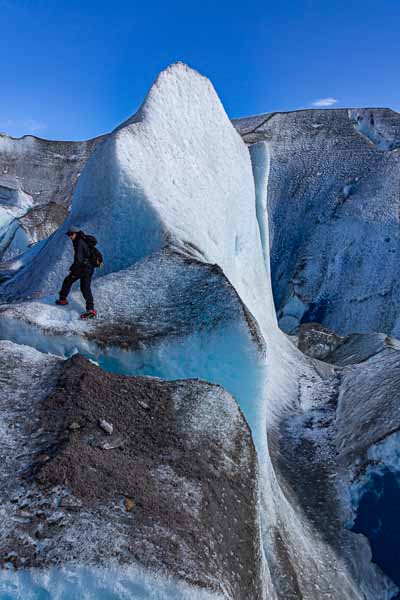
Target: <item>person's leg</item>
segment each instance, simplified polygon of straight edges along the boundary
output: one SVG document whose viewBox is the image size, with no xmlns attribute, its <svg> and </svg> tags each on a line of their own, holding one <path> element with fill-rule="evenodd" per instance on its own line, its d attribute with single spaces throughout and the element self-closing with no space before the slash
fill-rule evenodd
<svg viewBox="0 0 400 600">
<path fill-rule="evenodd" d="M 77 277 L 71 273 L 64 279 L 61 289 L 59 293 L 60 300 L 66 300 L 73 284 L 76 280 L 77 281 L 78 277 Z"/>
<path fill-rule="evenodd" d="M 91 289 L 91 281 L 93 273 L 89 272 L 83 275 L 80 279 L 80 288 L 86 302 L 86 310 L 89 311 L 94 310 L 94 304 L 93 297 Z"/>
</svg>

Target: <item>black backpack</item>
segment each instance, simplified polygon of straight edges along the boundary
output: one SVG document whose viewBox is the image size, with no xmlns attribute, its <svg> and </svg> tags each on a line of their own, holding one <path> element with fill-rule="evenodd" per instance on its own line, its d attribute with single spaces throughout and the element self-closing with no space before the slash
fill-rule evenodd
<svg viewBox="0 0 400 600">
<path fill-rule="evenodd" d="M 93 235 L 83 234 L 82 237 L 88 246 L 89 254 L 89 261 L 91 265 L 95 268 L 100 268 L 104 265 L 103 257 L 100 251 L 96 248 L 97 240 Z"/>
</svg>

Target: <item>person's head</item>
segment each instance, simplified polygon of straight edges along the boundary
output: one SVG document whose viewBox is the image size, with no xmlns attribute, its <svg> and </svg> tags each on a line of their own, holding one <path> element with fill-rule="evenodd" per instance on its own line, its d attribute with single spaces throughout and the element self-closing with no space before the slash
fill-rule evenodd
<svg viewBox="0 0 400 600">
<path fill-rule="evenodd" d="M 74 241 L 78 235 L 80 230 L 77 227 L 71 226 L 68 230 L 66 234 L 72 241 Z"/>
</svg>

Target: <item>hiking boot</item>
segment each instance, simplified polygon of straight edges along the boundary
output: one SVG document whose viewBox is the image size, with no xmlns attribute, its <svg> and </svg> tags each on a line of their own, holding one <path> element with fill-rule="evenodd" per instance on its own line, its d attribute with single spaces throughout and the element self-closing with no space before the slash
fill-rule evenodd
<svg viewBox="0 0 400 600">
<path fill-rule="evenodd" d="M 67 299 L 57 299 L 55 302 L 55 304 L 64 306 L 69 304 Z"/>
<path fill-rule="evenodd" d="M 80 317 L 82 320 L 91 319 L 96 317 L 97 313 L 95 309 L 93 309 L 81 314 Z"/>
</svg>

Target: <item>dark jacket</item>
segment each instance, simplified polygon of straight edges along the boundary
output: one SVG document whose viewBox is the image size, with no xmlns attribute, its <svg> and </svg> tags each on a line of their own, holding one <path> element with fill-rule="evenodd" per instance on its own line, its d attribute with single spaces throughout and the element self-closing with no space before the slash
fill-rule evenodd
<svg viewBox="0 0 400 600">
<path fill-rule="evenodd" d="M 88 242 L 84 238 L 84 233 L 80 231 L 76 237 L 73 241 L 74 253 L 74 260 L 70 268 L 71 273 L 76 274 L 82 272 L 93 271 L 94 269 L 90 261 L 90 253 L 89 246 Z"/>
</svg>

